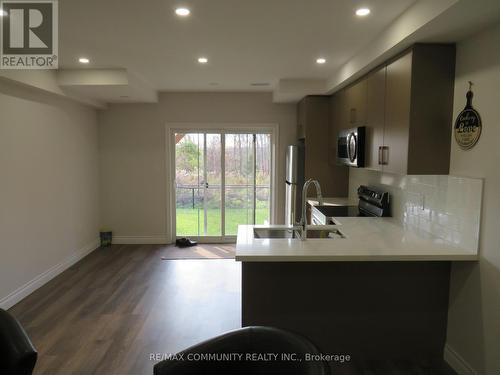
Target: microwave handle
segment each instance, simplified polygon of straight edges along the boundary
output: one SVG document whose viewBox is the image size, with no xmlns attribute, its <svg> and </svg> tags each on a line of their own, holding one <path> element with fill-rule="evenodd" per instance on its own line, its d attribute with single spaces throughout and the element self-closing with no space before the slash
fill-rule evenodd
<svg viewBox="0 0 500 375">
<path fill-rule="evenodd" d="M 346 139 L 347 143 L 346 145 L 347 147 L 346 146 L 347 156 L 347 157 L 349 161 L 353 160 L 351 158 L 350 148 L 349 146 L 351 135 L 351 134 L 349 134 Z"/>
</svg>

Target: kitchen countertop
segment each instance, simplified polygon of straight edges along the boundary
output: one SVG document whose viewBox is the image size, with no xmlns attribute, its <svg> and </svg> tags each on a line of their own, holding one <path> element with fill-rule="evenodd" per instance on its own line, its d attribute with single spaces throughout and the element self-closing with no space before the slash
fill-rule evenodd
<svg viewBox="0 0 500 375">
<path fill-rule="evenodd" d="M 323 205 L 338 206 L 355 206 L 359 205 L 357 200 L 352 200 L 347 197 L 327 197 L 323 198 Z M 307 198 L 307 202 L 311 205 L 315 206 L 319 204 L 317 198 Z"/>
<path fill-rule="evenodd" d="M 287 228 L 283 225 L 260 226 L 244 225 L 239 225 L 236 249 L 236 261 L 280 262 L 339 261 L 472 261 L 478 259 L 477 252 L 458 247 L 449 242 L 426 233 L 417 233 L 398 224 L 391 218 L 353 217 L 335 218 L 338 223 L 336 227 L 347 238 L 323 239 L 308 239 L 304 241 L 297 239 L 264 239 L 254 238 L 253 228 Z"/>
</svg>

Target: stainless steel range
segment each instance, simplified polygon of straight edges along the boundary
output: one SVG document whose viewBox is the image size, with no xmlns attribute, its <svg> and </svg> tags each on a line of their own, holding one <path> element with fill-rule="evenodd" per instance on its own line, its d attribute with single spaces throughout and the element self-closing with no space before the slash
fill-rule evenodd
<svg viewBox="0 0 500 375">
<path fill-rule="evenodd" d="M 358 189 L 358 195 L 359 201 L 357 206 L 331 206 L 327 205 L 313 206 L 311 214 L 311 224 L 316 225 L 328 225 L 335 224 L 334 217 L 379 217 L 390 216 L 390 204 L 389 193 L 377 189 L 361 185 Z"/>
</svg>

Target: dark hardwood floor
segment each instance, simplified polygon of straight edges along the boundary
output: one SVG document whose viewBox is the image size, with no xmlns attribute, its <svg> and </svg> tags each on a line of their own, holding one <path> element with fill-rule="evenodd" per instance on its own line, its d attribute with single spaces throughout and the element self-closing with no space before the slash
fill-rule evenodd
<svg viewBox="0 0 500 375">
<path fill-rule="evenodd" d="M 39 352 L 39 358 L 34 374 L 66 375 L 71 374 L 84 374 L 111 375 L 115 374 L 152 375 L 152 367 L 156 362 L 150 359 L 151 354 L 173 353 L 221 333 L 241 326 L 241 271 L 239 263 L 229 259 L 195 260 L 161 260 L 164 247 L 155 245 L 115 245 L 109 248 L 98 249 L 9 310 L 21 321 Z M 429 367 L 412 363 L 379 362 L 343 364 L 335 368 L 334 375 L 446 375 L 453 373 L 444 367 Z"/>
<path fill-rule="evenodd" d="M 241 326 L 240 296 L 241 285 L 240 264 L 232 260 L 161 260 L 162 247 L 154 245 L 115 245 L 109 248 L 98 249 L 18 304 L 10 310 L 22 323 L 40 354 L 34 374 L 152 374 L 152 368 L 155 362 L 150 360 L 150 353 L 174 353 L 189 346 L 224 332 Z"/>
</svg>

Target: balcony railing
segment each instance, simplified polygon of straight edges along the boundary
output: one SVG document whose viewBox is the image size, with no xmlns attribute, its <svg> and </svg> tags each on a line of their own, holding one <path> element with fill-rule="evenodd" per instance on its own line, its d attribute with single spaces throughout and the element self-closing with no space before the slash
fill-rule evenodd
<svg viewBox="0 0 500 375">
<path fill-rule="evenodd" d="M 221 190 L 223 186 L 209 184 L 205 186 L 204 184 L 196 185 L 182 185 L 178 184 L 175 189 L 184 190 L 191 193 L 183 193 L 177 194 L 176 200 L 177 204 L 181 203 L 183 207 L 187 207 L 186 200 L 187 199 L 191 200 L 191 205 L 193 209 L 196 207 L 196 203 L 197 199 L 200 203 L 203 199 L 203 196 L 196 196 L 196 190 L 201 191 L 205 189 L 212 190 Z M 250 184 L 243 185 L 229 184 L 225 185 L 226 193 L 228 190 L 241 189 L 251 189 L 253 192 L 254 185 Z M 255 185 L 256 191 L 266 189 L 270 189 L 270 185 Z M 266 194 L 266 199 L 258 199 L 258 194 L 256 194 L 256 201 L 269 201 L 270 197 L 270 193 Z M 179 199 L 182 194 L 184 197 L 180 199 L 181 201 L 180 203 Z"/>
</svg>

